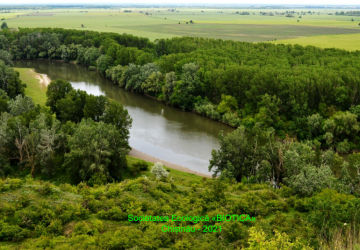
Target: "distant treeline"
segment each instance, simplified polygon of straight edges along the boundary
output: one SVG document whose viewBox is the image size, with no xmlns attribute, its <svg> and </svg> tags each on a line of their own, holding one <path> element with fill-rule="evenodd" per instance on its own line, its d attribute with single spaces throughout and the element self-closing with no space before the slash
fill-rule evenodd
<svg viewBox="0 0 360 250">
<path fill-rule="evenodd" d="M 120 86 L 128 90 L 153 96 L 175 107 L 196 112 L 221 121 L 235 127 L 242 125 L 250 129 L 259 121 L 265 128 L 274 127 L 278 137 L 285 138 L 287 134 L 300 140 L 317 140 L 326 148 L 332 147 L 343 154 L 360 148 L 359 128 L 357 119 L 360 112 L 360 51 L 352 52 L 336 49 L 322 49 L 311 46 L 304 47 L 299 45 L 276 45 L 268 43 L 251 43 L 189 37 L 180 37 L 169 39 L 159 39 L 152 43 L 149 39 L 123 34 L 46 28 L 42 29 L 21 29 L 17 32 L 11 32 L 5 28 L 0 34 L 0 49 L 8 51 L 15 60 L 41 58 L 75 60 L 79 63 L 95 67 L 104 75 Z"/>
<path fill-rule="evenodd" d="M 360 11 L 346 11 L 348 12 L 340 11 L 342 12 L 337 12 L 334 14 L 339 15 L 354 16 L 358 16 L 360 15 Z"/>
</svg>

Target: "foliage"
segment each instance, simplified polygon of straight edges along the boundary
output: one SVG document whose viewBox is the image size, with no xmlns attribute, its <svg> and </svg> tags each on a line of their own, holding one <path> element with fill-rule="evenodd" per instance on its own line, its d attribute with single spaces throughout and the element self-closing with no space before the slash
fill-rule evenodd
<svg viewBox="0 0 360 250">
<path fill-rule="evenodd" d="M 8 27 L 6 22 L 3 22 L 1 26 L 1 29 L 7 29 Z"/>
<path fill-rule="evenodd" d="M 157 179 L 167 178 L 169 175 L 169 174 L 164 168 L 162 164 L 163 163 L 157 162 L 151 169 L 151 171 L 150 171 L 156 178 Z"/>
<path fill-rule="evenodd" d="M 275 237 L 269 240 L 266 240 L 266 234 L 261 230 L 257 231 L 255 227 L 252 228 L 250 228 L 250 233 L 249 244 L 250 246 L 245 249 L 254 250 L 261 250 L 265 249 L 272 250 L 279 250 L 296 249 L 311 250 L 312 248 L 301 243 L 298 239 L 293 244 L 286 233 L 281 233 L 275 230 Z"/>
<path fill-rule="evenodd" d="M 70 152 L 65 154 L 65 165 L 74 180 L 87 180 L 97 173 L 102 173 L 110 180 L 114 179 L 121 180 L 121 174 L 127 165 L 125 156 L 129 151 L 129 147 L 126 139 L 114 125 L 101 122 L 96 123 L 90 119 L 83 119 L 74 129 L 74 134 L 70 137 L 69 137 L 67 146 Z"/>
<path fill-rule="evenodd" d="M 14 116 L 19 116 L 30 111 L 35 109 L 35 104 L 32 100 L 31 97 L 18 95 L 15 99 L 9 101 L 8 103 L 9 113 Z"/>
</svg>

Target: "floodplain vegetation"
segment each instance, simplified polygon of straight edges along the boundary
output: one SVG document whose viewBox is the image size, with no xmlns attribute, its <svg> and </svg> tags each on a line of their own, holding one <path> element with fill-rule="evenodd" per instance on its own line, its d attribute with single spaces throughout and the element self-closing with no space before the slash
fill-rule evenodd
<svg viewBox="0 0 360 250">
<path fill-rule="evenodd" d="M 113 33 L 45 28 L 11 30 L 4 28 L 0 33 L 0 195 L 0 246 L 8 249 L 276 249 L 359 249 L 360 190 L 359 169 L 360 165 L 359 124 L 360 106 L 359 52 L 265 43 L 256 44 L 191 37 L 160 39 L 154 42 L 144 38 Z M 38 105 L 25 93 L 26 85 L 12 67 L 12 60 L 33 59 L 37 58 L 71 60 L 99 71 L 120 87 L 157 98 L 169 105 L 208 116 L 238 128 L 227 136 L 220 135 L 221 149 L 213 151 L 209 167 L 217 178 L 209 179 L 166 169 L 160 164 L 153 165 L 127 156 L 129 149 L 129 131 L 132 121 L 127 111 L 120 103 L 103 96 L 94 96 L 73 88 L 69 82 L 55 78 L 47 88 L 46 107 Z M 221 225 L 222 232 L 200 233 L 165 233 L 160 230 L 165 223 L 144 222 L 134 223 L 127 220 L 129 214 L 139 216 L 201 215 L 246 214 L 255 217 L 257 221 L 233 222 L 201 222 L 195 225 L 201 227 L 207 223 Z M 192 225 L 191 222 L 177 222 L 174 226 Z"/>
</svg>

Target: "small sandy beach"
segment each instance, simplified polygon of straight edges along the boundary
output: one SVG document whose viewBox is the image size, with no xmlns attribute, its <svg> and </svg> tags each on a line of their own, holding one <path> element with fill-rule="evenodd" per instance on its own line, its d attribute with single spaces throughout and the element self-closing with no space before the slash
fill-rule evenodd
<svg viewBox="0 0 360 250">
<path fill-rule="evenodd" d="M 153 163 L 160 162 L 167 167 L 180 171 L 188 173 L 191 173 L 196 175 L 210 178 L 213 177 L 209 174 L 206 174 L 198 172 L 182 166 L 162 160 L 144 153 L 139 151 L 135 149 L 132 149 L 129 154 L 129 156 L 131 156 L 137 158 Z"/>
<path fill-rule="evenodd" d="M 35 73 L 36 75 L 36 77 L 39 81 L 39 83 L 45 86 L 48 86 L 50 84 L 51 80 L 46 74 L 41 74 L 37 73 L 32 69 L 28 69 L 31 71 Z"/>
</svg>

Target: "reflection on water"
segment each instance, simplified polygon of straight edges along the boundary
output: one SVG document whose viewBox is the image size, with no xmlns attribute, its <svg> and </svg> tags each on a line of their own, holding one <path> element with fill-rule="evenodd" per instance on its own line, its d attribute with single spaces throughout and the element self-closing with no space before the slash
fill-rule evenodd
<svg viewBox="0 0 360 250">
<path fill-rule="evenodd" d="M 133 120 L 132 127 L 130 131 L 130 146 L 140 151 L 163 160 L 177 164 L 202 173 L 208 173 L 208 167 L 212 149 L 218 149 L 219 145 L 218 134 L 221 129 L 228 133 L 234 130 L 223 124 L 190 112 L 182 112 L 181 110 L 167 106 L 165 104 L 142 95 L 130 92 L 118 87 L 97 72 L 90 71 L 84 66 L 58 62 L 48 61 L 15 61 L 15 67 L 30 68 L 34 68 L 36 72 L 48 75 L 52 80 L 59 79 L 69 80 L 74 88 L 84 90 L 89 94 L 98 95 L 105 95 L 123 104 L 128 110 Z"/>
</svg>

